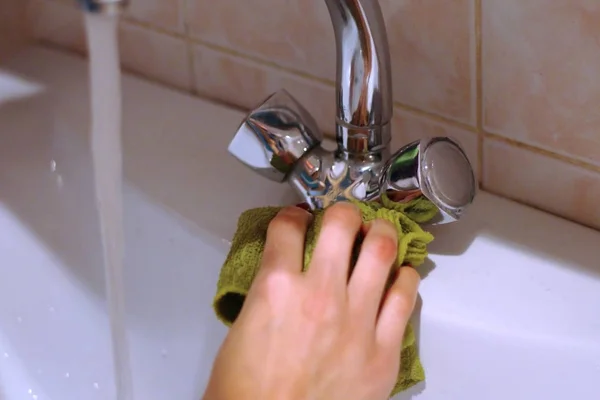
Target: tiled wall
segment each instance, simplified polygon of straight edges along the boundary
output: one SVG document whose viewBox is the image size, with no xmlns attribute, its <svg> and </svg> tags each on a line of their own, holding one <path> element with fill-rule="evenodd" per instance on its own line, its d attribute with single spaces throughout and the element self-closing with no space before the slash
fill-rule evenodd
<svg viewBox="0 0 600 400">
<path fill-rule="evenodd" d="M 26 2 L 22 0 L 0 0 L 0 62 L 9 57 L 25 45 L 26 40 L 25 19 Z"/>
<path fill-rule="evenodd" d="M 421 135 L 450 134 L 462 141 L 478 171 L 483 188 L 600 229 L 600 122 L 600 1 L 589 0 L 380 0 L 386 20 L 392 57 L 394 105 L 394 143 L 399 144 Z M 285 87 L 313 112 L 324 131 L 333 132 L 335 51 L 333 33 L 324 0 L 132 0 L 132 5 L 121 28 L 123 67 L 159 82 L 245 109 L 253 107 L 278 88 Z M 80 52 L 85 51 L 80 15 L 72 6 L 73 0 L 30 0 L 29 25 L 33 34 L 44 41 Z"/>
</svg>

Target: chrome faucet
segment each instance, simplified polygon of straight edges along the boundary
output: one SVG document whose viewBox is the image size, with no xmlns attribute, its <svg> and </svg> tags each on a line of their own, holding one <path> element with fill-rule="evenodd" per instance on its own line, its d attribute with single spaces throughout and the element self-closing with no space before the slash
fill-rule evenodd
<svg viewBox="0 0 600 400">
<path fill-rule="evenodd" d="M 395 201 L 406 201 L 420 195 L 427 197 L 440 211 L 432 223 L 439 224 L 458 220 L 473 201 L 476 191 L 476 182 L 471 164 L 460 144 L 450 137 L 432 137 L 407 144 L 390 157 L 391 123 L 393 109 L 389 47 L 382 13 L 377 0 L 325 0 L 334 28 L 337 51 L 336 96 L 336 132 L 337 150 L 329 151 L 321 147 L 323 137 L 311 115 L 285 90 L 277 91 L 246 116 L 229 146 L 229 152 L 250 168 L 270 179 L 280 182 L 288 181 L 311 208 L 323 208 L 337 201 L 350 199 L 375 200 L 384 195 Z"/>
<path fill-rule="evenodd" d="M 128 0 L 77 0 L 80 5 L 84 11 L 94 13 L 113 15 L 119 14 L 122 12 L 129 2 Z"/>
</svg>

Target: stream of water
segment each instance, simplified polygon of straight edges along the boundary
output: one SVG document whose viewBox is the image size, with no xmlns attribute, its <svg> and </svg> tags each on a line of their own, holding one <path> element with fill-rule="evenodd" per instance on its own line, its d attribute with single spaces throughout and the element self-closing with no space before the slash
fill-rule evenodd
<svg viewBox="0 0 600 400">
<path fill-rule="evenodd" d="M 88 12 L 86 16 L 86 25 L 90 63 L 91 101 L 91 140 L 96 196 L 102 238 L 106 287 L 106 293 L 110 322 L 115 375 L 116 395 L 118 400 L 133 400 L 133 395 L 130 356 L 126 334 L 123 272 L 124 247 L 121 128 L 122 121 L 121 96 L 121 84 L 118 49 L 118 18 L 114 16 L 95 15 Z"/>
</svg>

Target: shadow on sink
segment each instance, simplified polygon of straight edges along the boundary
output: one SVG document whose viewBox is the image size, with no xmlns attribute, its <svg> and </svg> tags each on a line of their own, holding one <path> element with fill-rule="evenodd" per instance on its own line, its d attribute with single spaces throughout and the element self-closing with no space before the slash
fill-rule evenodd
<svg viewBox="0 0 600 400">
<path fill-rule="evenodd" d="M 492 238 L 496 241 L 506 243 L 507 247 L 518 249 L 551 261 L 559 261 L 570 268 L 600 280 L 600 264 L 597 260 L 597 234 L 594 230 L 554 216 L 481 191 L 478 197 L 466 216 L 457 223 L 430 227 L 435 239 L 430 245 L 428 251 L 432 255 L 461 256 L 477 238 Z M 564 238 L 564 231 L 570 232 L 568 242 Z"/>
</svg>

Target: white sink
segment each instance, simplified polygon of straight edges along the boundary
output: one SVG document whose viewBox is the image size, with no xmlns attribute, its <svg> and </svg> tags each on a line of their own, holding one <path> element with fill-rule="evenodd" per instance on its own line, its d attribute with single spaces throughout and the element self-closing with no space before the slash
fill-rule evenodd
<svg viewBox="0 0 600 400">
<path fill-rule="evenodd" d="M 11 101 L 0 102 L 0 400 L 29 400 L 114 399 L 114 375 L 104 291 L 99 235 L 94 205 L 87 132 L 89 121 L 86 63 L 77 58 L 41 48 L 30 48 L 4 68 L 3 83 L 13 78 Z M 415 319 L 427 381 L 402 394 L 397 399 L 475 400 L 492 399 L 597 399 L 600 388 L 600 233 L 482 192 L 471 212 L 462 223 L 437 228 L 427 275 L 421 287 L 422 302 Z M 136 399 L 165 400 L 197 400 L 203 391 L 214 355 L 227 330 L 214 318 L 211 305 L 220 266 L 226 255 L 238 215 L 245 209 L 261 205 L 291 203 L 295 199 L 287 185 L 273 184 L 247 170 L 226 153 L 227 144 L 244 114 L 126 76 L 124 80 L 124 112 L 127 322 Z"/>
</svg>

